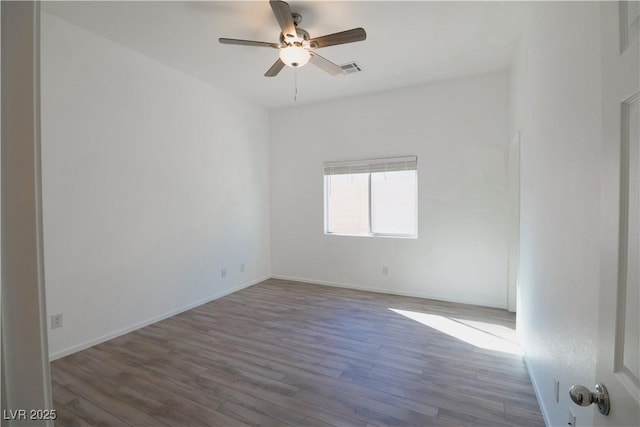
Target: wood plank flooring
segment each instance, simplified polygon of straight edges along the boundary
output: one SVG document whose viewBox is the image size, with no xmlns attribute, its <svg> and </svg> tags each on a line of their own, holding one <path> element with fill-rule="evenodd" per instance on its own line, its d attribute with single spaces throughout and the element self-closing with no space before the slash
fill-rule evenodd
<svg viewBox="0 0 640 427">
<path fill-rule="evenodd" d="M 462 332 L 493 338 L 513 338 L 514 315 L 503 310 L 358 291 L 272 279 L 149 326 L 53 362 L 51 368 L 54 403 L 58 413 L 57 426 L 297 426 L 545 426 L 521 356 L 484 348 L 473 340 L 472 344 L 401 314 L 410 314 L 453 328 L 456 337 Z"/>
</svg>

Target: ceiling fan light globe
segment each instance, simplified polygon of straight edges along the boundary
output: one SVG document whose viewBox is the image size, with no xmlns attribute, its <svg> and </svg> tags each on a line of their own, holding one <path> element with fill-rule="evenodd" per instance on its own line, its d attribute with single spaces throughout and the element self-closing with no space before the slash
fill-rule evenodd
<svg viewBox="0 0 640 427">
<path fill-rule="evenodd" d="M 297 46 L 290 46 L 285 48 L 280 49 L 279 56 L 283 63 L 290 67 L 297 68 L 303 66 L 309 62 L 311 55 L 309 51 L 303 47 Z"/>
</svg>

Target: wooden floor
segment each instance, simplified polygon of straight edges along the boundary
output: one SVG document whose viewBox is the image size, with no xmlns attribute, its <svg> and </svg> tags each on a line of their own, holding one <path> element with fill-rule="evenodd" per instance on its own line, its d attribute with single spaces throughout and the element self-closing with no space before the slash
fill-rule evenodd
<svg viewBox="0 0 640 427">
<path fill-rule="evenodd" d="M 478 347 L 389 309 L 394 309 L 456 327 L 458 332 L 473 332 L 497 340 L 499 336 L 513 334 L 514 316 L 503 310 L 493 309 L 290 282 L 272 279 L 144 328 L 52 362 L 53 396 L 58 415 L 57 426 L 258 426 L 544 426 L 543 421 L 521 356 Z"/>
</svg>

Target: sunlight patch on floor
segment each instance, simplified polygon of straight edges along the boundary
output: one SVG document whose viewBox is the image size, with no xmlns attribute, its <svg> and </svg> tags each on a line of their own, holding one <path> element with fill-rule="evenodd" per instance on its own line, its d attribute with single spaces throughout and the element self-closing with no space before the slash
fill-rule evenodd
<svg viewBox="0 0 640 427">
<path fill-rule="evenodd" d="M 515 336 L 515 332 L 510 328 L 500 325 L 483 322 L 452 318 L 439 315 L 389 308 L 389 310 L 401 315 L 479 348 L 518 355 L 523 355 L 523 351 L 516 341 Z"/>
</svg>

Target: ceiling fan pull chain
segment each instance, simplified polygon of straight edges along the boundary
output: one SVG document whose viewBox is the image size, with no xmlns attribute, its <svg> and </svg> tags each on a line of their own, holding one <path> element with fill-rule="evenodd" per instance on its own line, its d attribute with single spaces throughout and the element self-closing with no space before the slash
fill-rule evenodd
<svg viewBox="0 0 640 427">
<path fill-rule="evenodd" d="M 298 89 L 297 80 L 297 70 L 298 69 L 294 68 L 294 102 L 297 102 Z"/>
</svg>

